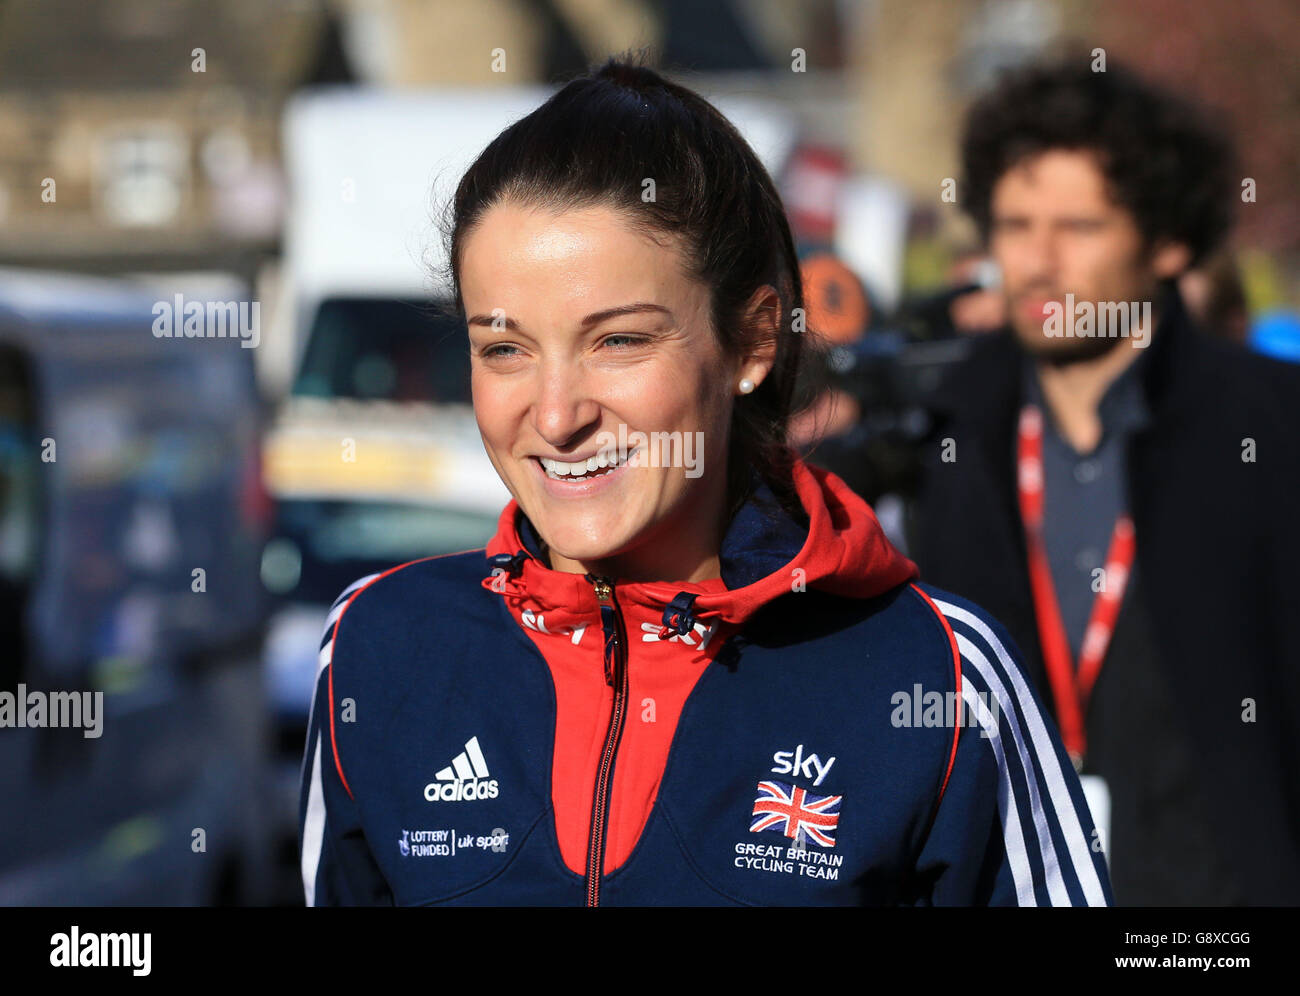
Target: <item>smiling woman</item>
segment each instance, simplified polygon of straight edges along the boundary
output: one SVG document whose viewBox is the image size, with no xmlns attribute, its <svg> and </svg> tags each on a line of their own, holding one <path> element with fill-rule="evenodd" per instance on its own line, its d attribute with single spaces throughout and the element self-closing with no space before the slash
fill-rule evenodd
<svg viewBox="0 0 1300 996">
<path fill-rule="evenodd" d="M 612 62 L 592 78 L 573 82 L 541 108 L 502 133 L 467 172 L 456 193 L 448 256 L 456 302 L 469 316 L 475 404 L 489 454 L 525 510 L 547 514 L 525 496 L 546 486 L 543 475 L 526 474 L 519 461 L 579 462 L 595 455 L 595 436 L 602 431 L 702 431 L 707 465 L 720 469 L 686 488 L 682 474 L 664 472 L 625 515 L 617 533 L 628 538 L 654 521 L 660 534 L 678 536 L 677 548 L 716 547 L 727 521 L 741 507 L 755 471 L 791 515 L 804 517 L 793 487 L 786 438 L 803 344 L 799 331 L 803 302 L 797 254 L 779 197 L 759 159 L 731 124 L 702 98 L 638 67 Z M 611 485 L 600 503 L 565 512 L 565 537 L 541 531 L 563 557 L 580 531 L 604 544 L 615 537 L 601 510 L 614 510 L 627 495 Z M 508 428 L 530 379 L 542 385 L 531 436 Z M 673 556 L 688 578 L 717 576 L 717 563 L 681 565 L 682 549 Z M 550 495 L 576 494 L 570 481 Z"/>
<path fill-rule="evenodd" d="M 566 209 L 504 202 L 484 211 L 462 244 L 461 291 L 468 311 L 474 408 L 489 458 L 548 546 L 551 567 L 640 580 L 678 579 L 693 582 L 719 576 L 718 551 L 723 533 L 732 409 L 741 379 L 761 384 L 772 367 L 780 303 L 774 290 L 761 287 L 754 298 L 768 313 L 769 327 L 747 355 L 729 356 L 711 327 L 709 286 L 685 273 L 678 251 L 666 250 L 632 225 L 621 209 L 606 206 Z M 702 439 L 704 466 L 716 469 L 690 478 L 682 452 L 653 462 L 619 449 L 615 441 L 654 434 Z"/>
<path fill-rule="evenodd" d="M 836 476 L 806 465 L 785 442 L 800 364 L 802 291 L 792 237 L 771 179 L 736 129 L 704 99 L 646 69 L 611 60 L 497 136 L 465 174 L 454 197 L 449 256 L 457 302 L 468 327 L 473 408 L 487 454 L 512 496 L 486 549 L 418 560 L 354 582 L 338 597 L 325 631 L 302 788 L 303 878 L 308 904 L 1107 904 L 1110 895 L 1103 856 L 1077 779 L 1000 626 L 975 606 L 916 582 L 916 568 L 887 542 L 870 508 Z"/>
</svg>

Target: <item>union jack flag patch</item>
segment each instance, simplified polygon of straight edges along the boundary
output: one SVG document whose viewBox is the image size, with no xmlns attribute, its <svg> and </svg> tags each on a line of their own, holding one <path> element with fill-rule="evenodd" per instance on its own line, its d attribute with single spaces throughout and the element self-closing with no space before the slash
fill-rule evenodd
<svg viewBox="0 0 1300 996">
<path fill-rule="evenodd" d="M 795 840 L 802 833 L 803 837 L 827 848 L 835 846 L 834 832 L 839 819 L 842 796 L 822 796 L 780 781 L 760 781 L 758 785 L 758 794 L 752 813 L 751 832 L 772 831 Z"/>
</svg>

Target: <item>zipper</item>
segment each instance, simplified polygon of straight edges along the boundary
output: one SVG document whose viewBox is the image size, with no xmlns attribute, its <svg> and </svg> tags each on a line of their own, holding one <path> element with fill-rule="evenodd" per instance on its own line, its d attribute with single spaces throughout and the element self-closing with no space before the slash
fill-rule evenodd
<svg viewBox="0 0 1300 996">
<path fill-rule="evenodd" d="M 604 637 L 604 661 L 606 682 L 614 691 L 612 708 L 595 784 L 586 868 L 586 906 L 598 906 L 605 848 L 606 827 L 612 787 L 612 773 L 625 719 L 628 693 L 627 652 L 625 635 L 614 597 L 614 585 L 610 579 L 588 575 L 599 603 Z"/>
</svg>

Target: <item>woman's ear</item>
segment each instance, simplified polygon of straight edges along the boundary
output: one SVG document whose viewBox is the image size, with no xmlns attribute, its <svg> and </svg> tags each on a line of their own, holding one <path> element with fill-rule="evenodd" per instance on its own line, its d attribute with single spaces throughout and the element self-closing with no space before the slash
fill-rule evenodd
<svg viewBox="0 0 1300 996">
<path fill-rule="evenodd" d="M 764 285 L 756 290 L 747 304 L 742 317 L 746 334 L 745 339 L 747 346 L 735 375 L 736 383 L 748 382 L 752 391 L 768 376 L 775 361 L 776 351 L 784 320 L 780 296 L 772 285 Z"/>
</svg>

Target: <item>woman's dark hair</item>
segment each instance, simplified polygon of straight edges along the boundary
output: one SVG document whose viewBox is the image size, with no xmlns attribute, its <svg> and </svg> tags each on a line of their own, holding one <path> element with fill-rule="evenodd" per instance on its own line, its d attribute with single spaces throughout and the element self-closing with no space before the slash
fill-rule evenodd
<svg viewBox="0 0 1300 996">
<path fill-rule="evenodd" d="M 781 317 L 773 368 L 752 393 L 735 397 L 727 469 L 727 521 L 752 491 L 751 467 L 768 484 L 787 511 L 806 522 L 790 476 L 793 453 L 786 443 L 788 419 L 805 401 L 796 385 L 803 345 L 803 291 L 793 238 L 776 187 L 755 153 L 731 123 L 704 98 L 647 68 L 613 57 L 597 69 L 566 84 L 545 103 L 495 137 L 464 175 L 452 201 L 447 251 L 456 309 L 464 317 L 459 271 L 466 238 L 488 209 L 504 201 L 564 210 L 601 205 L 621 210 L 637 228 L 656 238 L 671 236 L 682 249 L 691 275 L 711 289 L 711 322 L 725 352 L 739 356 L 755 343 L 756 330 L 743 327 L 742 309 L 756 289 L 771 284 L 781 299 Z M 643 197 L 651 180 L 653 197 Z"/>
<path fill-rule="evenodd" d="M 1114 61 L 1103 70 L 1093 71 L 1093 56 L 1083 52 L 1069 52 L 1010 71 L 968 110 L 961 147 L 966 206 L 985 238 L 989 236 L 992 192 L 1000 178 L 1019 163 L 1051 149 L 1087 150 L 1096 153 L 1114 200 L 1130 212 L 1148 247 L 1165 238 L 1184 243 L 1192 253 L 1192 266 L 1221 243 L 1230 228 L 1235 195 L 1232 147 L 1222 130 L 1191 104 L 1147 82 Z"/>
</svg>

